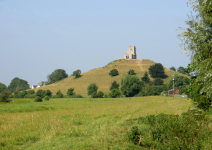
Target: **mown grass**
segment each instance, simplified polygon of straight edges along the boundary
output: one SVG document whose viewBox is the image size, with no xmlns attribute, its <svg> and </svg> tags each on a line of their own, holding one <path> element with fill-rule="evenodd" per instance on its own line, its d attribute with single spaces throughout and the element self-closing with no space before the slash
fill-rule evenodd
<svg viewBox="0 0 212 150">
<path fill-rule="evenodd" d="M 179 97 L 174 99 L 170 97 L 153 96 L 151 97 L 123 98 L 118 98 L 114 99 L 110 98 L 99 99 L 83 98 L 78 99 L 76 98 L 72 99 L 68 98 L 56 99 L 50 99 L 49 101 L 39 102 L 33 102 L 33 100 L 27 99 L 13 99 L 13 102 L 9 103 L 0 103 L 0 149 L 74 149 L 72 150 L 81 149 L 139 149 L 141 148 L 129 141 L 127 137 L 127 133 L 131 128 L 133 126 L 138 125 L 138 123 L 130 120 L 152 114 L 157 114 L 161 113 L 170 114 L 180 114 L 189 108 L 187 101 Z"/>
<path fill-rule="evenodd" d="M 136 75 L 140 78 L 144 75 L 145 71 L 148 71 L 148 68 L 152 65 L 156 63 L 152 61 L 145 59 L 119 59 L 109 63 L 109 64 L 103 67 L 97 68 L 89 71 L 82 74 L 82 77 L 75 79 L 73 78 L 75 77 L 69 77 L 58 82 L 50 85 L 44 86 L 46 87 L 36 88 L 35 91 L 39 89 L 47 90 L 48 88 L 54 95 L 59 89 L 65 96 L 69 88 L 74 88 L 74 92 L 83 96 L 84 97 L 88 97 L 87 92 L 87 88 L 90 83 L 95 82 L 99 86 L 98 90 L 103 92 L 107 94 L 110 92 L 109 87 L 111 86 L 111 82 L 116 81 L 120 84 L 121 83 L 121 79 L 126 76 L 128 71 L 132 69 L 135 70 Z M 165 72 L 168 77 L 169 78 L 163 79 L 165 84 L 170 80 L 171 76 L 170 77 L 171 74 L 170 69 L 165 68 Z M 114 77 L 109 76 L 109 71 L 113 69 L 117 69 L 119 73 L 119 75 Z M 187 76 L 180 73 L 176 73 L 179 75 L 185 76 Z M 153 80 L 152 77 L 151 80 Z"/>
</svg>

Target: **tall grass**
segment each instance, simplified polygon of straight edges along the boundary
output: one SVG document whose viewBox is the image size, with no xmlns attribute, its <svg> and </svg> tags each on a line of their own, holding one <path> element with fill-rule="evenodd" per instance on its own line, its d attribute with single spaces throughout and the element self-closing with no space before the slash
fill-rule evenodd
<svg viewBox="0 0 212 150">
<path fill-rule="evenodd" d="M 131 98 L 118 98 L 114 99 L 110 98 L 99 99 L 83 98 L 73 98 L 52 99 L 39 103 L 29 99 L 13 99 L 13 102 L 9 103 L 0 103 L 0 149 L 77 149 L 139 149 L 140 147 L 131 143 L 127 138 L 127 131 L 131 129 L 132 126 L 138 125 L 138 122 L 133 121 L 135 118 L 144 117 L 151 114 L 158 114 L 162 113 L 169 114 L 180 114 L 188 109 L 187 101 L 180 98 L 173 99 L 169 97 L 164 97 L 157 96 L 153 97 Z"/>
</svg>

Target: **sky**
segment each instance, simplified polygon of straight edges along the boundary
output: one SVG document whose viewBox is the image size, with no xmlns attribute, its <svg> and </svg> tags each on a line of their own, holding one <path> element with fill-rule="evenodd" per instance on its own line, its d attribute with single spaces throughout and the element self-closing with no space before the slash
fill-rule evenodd
<svg viewBox="0 0 212 150">
<path fill-rule="evenodd" d="M 129 45 L 136 45 L 137 59 L 149 59 L 157 63 L 161 63 L 164 67 L 169 68 L 173 66 L 177 68 L 181 66 L 186 67 L 190 61 L 190 57 L 181 50 L 179 45 L 181 42 L 177 36 L 183 31 L 176 31 L 180 27 L 187 28 L 185 22 L 192 10 L 187 4 L 186 0 L 119 0 L 25 0 L 0 0 L 0 82 L 8 86 L 13 78 L 17 77 L 27 81 L 31 86 L 42 81 L 47 81 L 47 75 L 52 73 L 55 69 L 64 69 L 69 76 L 76 70 L 79 69 L 84 73 L 95 68 L 103 67 L 112 61 L 123 57 L 123 55 L 128 49 Z"/>
</svg>

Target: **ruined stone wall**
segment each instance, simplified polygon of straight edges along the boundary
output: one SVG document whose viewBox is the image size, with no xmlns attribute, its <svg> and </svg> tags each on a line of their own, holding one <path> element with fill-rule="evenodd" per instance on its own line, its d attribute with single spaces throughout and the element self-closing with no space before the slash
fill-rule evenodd
<svg viewBox="0 0 212 150">
<path fill-rule="evenodd" d="M 127 50 L 123 56 L 123 58 L 132 59 L 137 59 L 136 48 L 135 46 L 129 46 L 128 51 Z"/>
</svg>

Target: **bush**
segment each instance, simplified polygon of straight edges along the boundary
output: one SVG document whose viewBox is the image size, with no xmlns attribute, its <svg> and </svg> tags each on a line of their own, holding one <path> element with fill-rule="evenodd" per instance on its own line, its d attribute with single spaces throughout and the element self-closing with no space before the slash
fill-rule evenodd
<svg viewBox="0 0 212 150">
<path fill-rule="evenodd" d="M 33 90 L 29 90 L 28 89 L 27 94 L 35 94 L 35 91 Z"/>
<path fill-rule="evenodd" d="M 74 91 L 73 93 L 74 89 L 75 88 L 69 88 L 67 91 L 67 95 L 74 95 Z"/>
<path fill-rule="evenodd" d="M 104 98 L 108 98 L 108 95 L 106 94 L 104 94 Z"/>
<path fill-rule="evenodd" d="M 3 90 L 0 94 L 0 102 L 7 102 L 7 101 L 9 97 L 12 93 L 11 91 L 7 90 Z"/>
<path fill-rule="evenodd" d="M 61 90 L 57 91 L 56 96 L 59 98 L 63 98 L 63 95 L 61 91 L 59 91 Z"/>
<path fill-rule="evenodd" d="M 74 96 L 77 98 L 83 98 L 83 96 L 78 94 L 79 95 Z"/>
<path fill-rule="evenodd" d="M 36 96 L 43 98 L 45 97 L 45 90 L 39 90 L 35 93 L 35 97 Z"/>
<path fill-rule="evenodd" d="M 115 89 L 119 89 L 119 85 L 120 86 L 116 81 L 113 81 L 111 84 L 109 91 L 110 90 Z"/>
<path fill-rule="evenodd" d="M 114 69 L 110 71 L 109 75 L 114 76 L 120 75 L 119 74 L 117 70 L 118 69 Z"/>
<path fill-rule="evenodd" d="M 76 72 L 75 70 L 71 76 L 75 76 L 75 79 L 81 77 L 81 70 L 76 70 Z"/>
<path fill-rule="evenodd" d="M 92 84 L 88 85 L 87 89 L 88 93 L 86 94 L 90 95 L 95 92 L 97 92 L 98 88 L 99 87 L 95 84 L 97 83 L 90 83 Z"/>
<path fill-rule="evenodd" d="M 133 69 L 128 71 L 128 75 L 136 75 L 136 74 Z"/>
<path fill-rule="evenodd" d="M 91 98 L 98 98 L 97 93 L 98 92 L 94 92 L 91 94 Z"/>
<path fill-rule="evenodd" d="M 45 92 L 45 96 L 51 97 L 52 96 L 52 92 L 50 90 L 46 90 Z"/>
<path fill-rule="evenodd" d="M 119 89 L 112 89 L 110 93 L 108 95 L 109 98 L 117 98 L 121 96 L 121 93 Z"/>
<path fill-rule="evenodd" d="M 143 77 L 141 79 L 143 82 L 148 83 L 150 82 L 150 79 L 147 72 L 145 72 Z"/>
<path fill-rule="evenodd" d="M 19 92 L 18 95 L 19 98 L 23 98 L 28 94 L 27 91 L 21 91 L 23 92 Z"/>
<path fill-rule="evenodd" d="M 45 100 L 49 100 L 49 96 L 45 96 L 44 99 Z"/>
<path fill-rule="evenodd" d="M 42 102 L 42 98 L 38 96 L 33 100 L 36 102 Z"/>
<path fill-rule="evenodd" d="M 127 75 L 125 78 L 122 78 L 121 83 L 121 88 L 122 94 L 126 96 L 127 97 L 131 97 L 137 94 L 141 91 L 141 87 L 142 83 L 138 77 L 136 76 Z"/>
<path fill-rule="evenodd" d="M 98 98 L 103 98 L 104 94 L 102 91 L 99 91 L 97 94 Z"/>
<path fill-rule="evenodd" d="M 141 128 L 140 131 L 138 127 L 133 127 L 128 135 L 128 138 L 135 144 L 139 144 L 140 146 L 147 147 L 147 146 L 152 148 L 149 149 L 168 149 L 166 148 L 173 149 L 205 149 L 205 143 L 209 141 L 210 141 L 210 136 L 212 132 L 210 128 L 208 128 L 209 120 L 205 115 L 204 112 L 202 115 L 196 116 L 192 111 L 188 110 L 188 112 L 184 113 L 180 116 L 178 115 L 168 114 L 150 115 L 145 117 L 141 117 L 136 120 L 139 124 L 144 124 L 148 125 L 146 129 Z M 142 140 L 139 138 L 142 137 Z"/>
<path fill-rule="evenodd" d="M 28 94 L 23 97 L 25 98 L 36 98 L 35 94 Z"/>
</svg>

